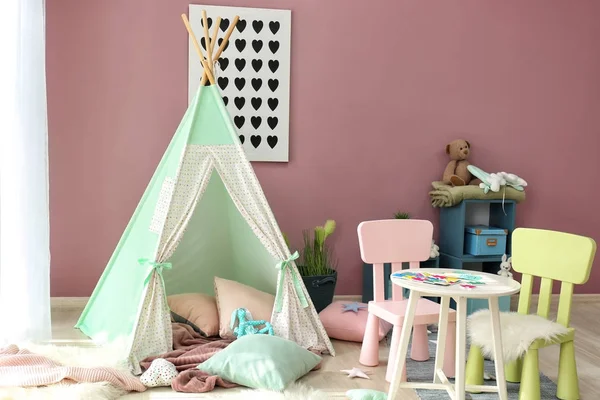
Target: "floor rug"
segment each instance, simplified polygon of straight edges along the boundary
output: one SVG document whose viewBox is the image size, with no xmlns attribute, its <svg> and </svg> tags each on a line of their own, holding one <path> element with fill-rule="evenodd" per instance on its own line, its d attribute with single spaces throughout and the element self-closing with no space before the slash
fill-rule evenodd
<svg viewBox="0 0 600 400">
<path fill-rule="evenodd" d="M 260 390 L 244 389 L 230 393 L 223 393 L 224 391 L 210 395 L 209 398 L 235 400 L 257 399 L 264 400 L 326 400 L 331 398 L 329 394 L 299 383 L 293 383 L 282 392 L 277 392 L 265 390 Z"/>
<path fill-rule="evenodd" d="M 407 357 L 407 377 L 408 381 L 422 381 L 431 382 L 433 378 L 433 373 L 435 361 L 435 356 L 437 333 L 431 333 L 429 336 L 429 346 L 430 360 L 423 362 L 416 362 Z M 556 384 L 547 377 L 543 375 L 540 376 L 541 396 L 542 400 L 556 400 Z M 446 391 L 438 390 L 427 390 L 417 389 L 416 391 L 421 400 L 451 400 Z M 498 400 L 498 393 L 491 393 L 471 394 L 467 393 L 466 399 L 479 400 Z M 511 400 L 518 400 L 519 384 L 507 383 L 508 391 L 508 398 Z M 495 370 L 493 361 L 486 359 L 484 364 L 486 373 L 495 377 Z M 494 380 L 484 381 L 484 384 L 491 385 L 496 385 Z"/>
</svg>

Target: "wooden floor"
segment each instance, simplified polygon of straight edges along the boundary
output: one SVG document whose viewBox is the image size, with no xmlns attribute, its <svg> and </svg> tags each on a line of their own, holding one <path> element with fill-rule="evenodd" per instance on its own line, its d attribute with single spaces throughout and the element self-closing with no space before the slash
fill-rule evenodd
<svg viewBox="0 0 600 400">
<path fill-rule="evenodd" d="M 381 364 L 375 368 L 362 367 L 358 362 L 360 343 L 333 341 L 337 353 L 336 357 L 325 356 L 322 369 L 307 374 L 301 381 L 315 388 L 331 393 L 332 398 L 341 398 L 345 391 L 355 388 L 368 388 L 387 391 L 388 385 L 385 381 L 385 373 L 388 349 L 382 346 L 380 353 Z M 582 399 L 597 399 L 600 392 L 600 347 L 597 342 L 600 331 L 600 298 L 595 296 L 590 297 L 582 296 L 574 299 L 572 324 L 576 329 L 576 347 Z M 81 312 L 81 307 L 63 304 L 52 308 L 53 339 L 86 345 L 87 338 L 73 327 Z M 541 372 L 556 382 L 558 359 L 558 347 L 545 349 L 540 354 L 540 362 Z M 129 399 L 158 398 L 206 398 L 206 396 L 175 393 L 166 388 L 150 390 L 143 393 L 124 396 Z M 357 367 L 371 372 L 370 380 L 356 378 L 350 379 L 339 370 L 352 368 Z M 420 398 L 411 390 L 405 390 L 400 398 L 408 400 L 417 400 Z"/>
</svg>

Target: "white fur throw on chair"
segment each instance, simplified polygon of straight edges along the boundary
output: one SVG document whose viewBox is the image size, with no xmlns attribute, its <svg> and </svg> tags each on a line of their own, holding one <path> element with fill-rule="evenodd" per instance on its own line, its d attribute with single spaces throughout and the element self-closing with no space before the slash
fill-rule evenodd
<svg viewBox="0 0 600 400">
<path fill-rule="evenodd" d="M 525 315 L 514 312 L 501 312 L 500 314 L 503 354 L 505 363 L 514 361 L 524 355 L 532 343 L 538 339 L 544 339 L 549 341 L 557 337 L 568 333 L 569 329 L 557 323 L 536 315 Z M 491 319 L 489 310 L 479 310 L 469 316 L 467 323 L 467 331 L 471 343 L 480 347 L 484 356 L 494 359 Z"/>
</svg>

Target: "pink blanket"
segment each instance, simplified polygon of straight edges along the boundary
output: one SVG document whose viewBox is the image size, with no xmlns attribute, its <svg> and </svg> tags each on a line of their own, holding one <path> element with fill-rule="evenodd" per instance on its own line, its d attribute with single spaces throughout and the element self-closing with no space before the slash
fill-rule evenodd
<svg viewBox="0 0 600 400">
<path fill-rule="evenodd" d="M 217 376 L 207 374 L 197 369 L 197 366 L 228 346 L 233 340 L 217 338 L 206 338 L 201 336 L 197 333 L 188 325 L 179 323 L 172 323 L 173 335 L 173 341 L 174 351 L 157 356 L 149 357 L 140 362 L 142 369 L 146 370 L 154 359 L 158 358 L 162 358 L 174 364 L 180 373 L 172 382 L 171 386 L 177 392 L 200 393 L 212 391 L 217 385 L 226 388 L 230 388 L 238 385 L 224 380 Z"/>
<path fill-rule="evenodd" d="M 32 353 L 25 349 L 20 349 L 15 345 L 11 345 L 6 348 L 0 350 L 0 387 L 28 387 L 45 386 L 60 383 L 81 383 L 108 382 L 119 388 L 128 391 L 145 392 L 146 388 L 137 377 L 113 368 L 103 367 L 74 367 L 64 366 L 46 357 Z"/>
</svg>

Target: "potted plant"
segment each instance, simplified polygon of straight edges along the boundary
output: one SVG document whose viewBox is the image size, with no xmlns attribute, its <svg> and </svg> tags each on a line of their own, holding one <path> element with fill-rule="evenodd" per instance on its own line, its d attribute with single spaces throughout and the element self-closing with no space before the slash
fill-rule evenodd
<svg viewBox="0 0 600 400">
<path fill-rule="evenodd" d="M 303 247 L 300 253 L 300 261 L 297 263 L 298 269 L 317 312 L 321 311 L 329 305 L 333 300 L 337 278 L 337 262 L 334 257 L 331 248 L 325 243 L 327 238 L 335 231 L 336 225 L 335 220 L 327 220 L 323 226 L 316 226 L 313 231 L 303 230 Z M 284 236 L 289 248 L 289 240 Z"/>
<path fill-rule="evenodd" d="M 394 214 L 394 218 L 397 219 L 410 219 L 410 214 L 406 212 L 397 212 Z"/>
</svg>

